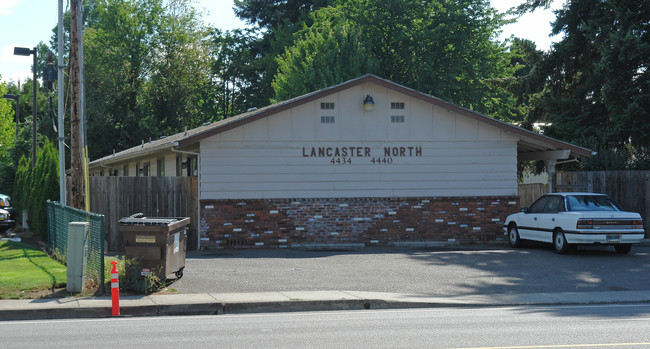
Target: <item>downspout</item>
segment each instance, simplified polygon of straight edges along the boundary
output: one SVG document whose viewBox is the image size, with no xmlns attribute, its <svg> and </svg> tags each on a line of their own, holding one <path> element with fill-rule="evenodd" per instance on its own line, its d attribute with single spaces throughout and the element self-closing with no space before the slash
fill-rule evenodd
<svg viewBox="0 0 650 349">
<path fill-rule="evenodd" d="M 172 152 L 191 155 L 195 155 L 197 158 L 198 164 L 198 179 L 197 177 L 198 182 L 197 209 L 197 250 L 200 250 L 201 244 L 200 217 L 201 208 L 200 204 L 201 190 L 201 160 L 200 153 L 187 151 L 178 150 L 173 147 L 178 146 L 178 142 L 173 142 L 171 149 Z"/>
</svg>

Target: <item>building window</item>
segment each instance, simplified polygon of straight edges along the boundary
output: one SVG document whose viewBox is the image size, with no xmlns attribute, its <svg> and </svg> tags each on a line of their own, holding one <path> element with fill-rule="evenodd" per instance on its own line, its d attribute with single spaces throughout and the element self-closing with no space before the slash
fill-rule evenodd
<svg viewBox="0 0 650 349">
<path fill-rule="evenodd" d="M 198 165 L 197 158 L 195 157 L 188 157 L 187 160 L 187 176 L 197 176 L 198 174 Z"/>
<path fill-rule="evenodd" d="M 162 158 L 157 160 L 157 176 L 161 177 L 164 176 L 165 176 L 165 165 L 164 158 Z"/>
<path fill-rule="evenodd" d="M 176 159 L 176 176 L 178 177 L 182 176 L 182 167 L 183 165 L 182 160 L 182 156 L 177 156 Z"/>
<path fill-rule="evenodd" d="M 137 162 L 135 168 L 135 176 L 141 176 L 142 174 L 142 170 L 140 166 L 140 164 L 141 163 Z"/>
<path fill-rule="evenodd" d="M 401 110 L 405 109 L 405 103 L 403 102 L 391 102 L 391 109 L 401 109 Z"/>
<path fill-rule="evenodd" d="M 404 123 L 405 121 L 405 117 L 404 115 L 400 115 L 394 116 L 396 115 L 392 116 L 391 117 L 391 123 Z"/>
<path fill-rule="evenodd" d="M 151 175 L 150 170 L 150 163 L 145 163 L 143 166 L 142 171 L 142 175 L 145 177 L 147 177 Z"/>
<path fill-rule="evenodd" d="M 331 124 L 335 123 L 335 117 L 333 116 L 321 116 L 321 123 L 324 124 Z"/>
<path fill-rule="evenodd" d="M 321 104 L 321 110 L 334 110 L 335 108 L 335 103 L 331 102 L 324 102 L 322 103 Z"/>
<path fill-rule="evenodd" d="M 128 164 L 123 166 L 123 176 L 129 176 L 129 169 Z"/>
</svg>

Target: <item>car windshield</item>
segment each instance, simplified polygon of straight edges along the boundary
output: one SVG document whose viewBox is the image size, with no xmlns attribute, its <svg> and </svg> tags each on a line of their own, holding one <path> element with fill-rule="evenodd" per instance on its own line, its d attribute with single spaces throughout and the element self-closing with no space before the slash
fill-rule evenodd
<svg viewBox="0 0 650 349">
<path fill-rule="evenodd" d="M 567 196 L 568 208 L 569 211 L 620 211 L 621 209 L 613 200 L 606 196 L 586 195 L 577 195 L 575 196 Z"/>
</svg>

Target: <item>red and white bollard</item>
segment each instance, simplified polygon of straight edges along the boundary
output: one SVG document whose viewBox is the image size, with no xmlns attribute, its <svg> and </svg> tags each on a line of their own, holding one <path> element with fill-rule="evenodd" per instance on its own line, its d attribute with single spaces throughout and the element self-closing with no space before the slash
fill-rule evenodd
<svg viewBox="0 0 650 349">
<path fill-rule="evenodd" d="M 113 261 L 110 263 L 114 266 L 111 271 L 111 285 L 112 307 L 112 316 L 120 316 L 119 301 L 119 280 L 117 267 L 118 261 Z"/>
</svg>

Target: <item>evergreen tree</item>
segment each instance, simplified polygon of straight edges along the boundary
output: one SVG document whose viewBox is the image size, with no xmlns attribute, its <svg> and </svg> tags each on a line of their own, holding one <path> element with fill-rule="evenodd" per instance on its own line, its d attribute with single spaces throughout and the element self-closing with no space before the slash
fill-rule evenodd
<svg viewBox="0 0 650 349">
<path fill-rule="evenodd" d="M 596 0 L 571 0 L 557 15 L 552 34 L 564 33 L 564 38 L 556 44 L 540 65 L 539 73 L 546 83 L 544 91 L 536 103 L 538 110 L 535 119 L 553 123 L 548 129 L 546 134 L 596 150 L 615 149 L 627 152 L 637 158 L 644 158 L 650 146 L 650 59 L 650 8 L 647 2 L 604 1 Z"/>
<path fill-rule="evenodd" d="M 292 46 L 287 48 L 284 54 L 278 58 L 278 70 L 273 83 L 276 101 L 284 100 L 342 82 L 357 77 L 366 73 L 376 73 L 378 64 L 363 41 L 363 36 L 358 28 L 340 18 L 340 14 L 334 14 L 341 9 L 326 8 L 317 12 L 318 16 L 326 17 L 317 20 L 313 26 L 298 34 L 302 37 Z"/>
</svg>

